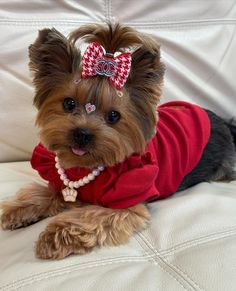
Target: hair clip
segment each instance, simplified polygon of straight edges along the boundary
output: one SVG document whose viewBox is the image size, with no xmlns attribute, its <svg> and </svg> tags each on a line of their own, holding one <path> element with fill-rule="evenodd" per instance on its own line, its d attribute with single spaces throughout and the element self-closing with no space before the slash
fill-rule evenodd
<svg viewBox="0 0 236 291">
<path fill-rule="evenodd" d="M 94 104 L 88 103 L 85 105 L 85 109 L 87 113 L 88 114 L 89 114 L 96 110 L 96 106 Z"/>
<path fill-rule="evenodd" d="M 122 53 L 116 56 L 112 53 L 106 53 L 104 48 L 100 44 L 96 42 L 91 42 L 88 46 L 85 51 L 82 60 L 82 67 L 81 78 L 87 78 L 94 77 L 98 75 L 107 77 L 109 82 L 117 89 L 119 90 L 123 87 L 127 80 L 130 72 L 131 66 L 132 57 L 130 52 Z"/>
</svg>

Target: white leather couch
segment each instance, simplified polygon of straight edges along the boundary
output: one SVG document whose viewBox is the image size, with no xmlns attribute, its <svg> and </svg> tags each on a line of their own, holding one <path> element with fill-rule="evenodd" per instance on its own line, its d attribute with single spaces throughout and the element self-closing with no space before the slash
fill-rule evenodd
<svg viewBox="0 0 236 291">
<path fill-rule="evenodd" d="M 31 0 L 0 0 L 0 29 L 1 33 L 0 54 L 0 200 L 10 198 L 21 186 L 33 181 L 41 181 L 28 163 L 32 149 L 38 141 L 34 121 L 36 111 L 32 106 L 33 90 L 27 66 L 28 60 L 27 49 L 36 37 L 38 29 L 53 26 L 65 34 L 84 23 L 118 20 L 142 31 L 155 34 L 159 38 L 162 49 L 162 56 L 167 68 L 162 101 L 177 99 L 191 101 L 213 110 L 227 119 L 236 115 L 236 0 L 230 0 L 187 0 L 148 0 L 144 1 L 132 0 L 65 0 L 55 1 Z M 81 256 L 71 256 L 61 261 L 42 261 L 34 257 L 34 244 L 39 234 L 46 226 L 48 219 L 26 228 L 13 231 L 0 231 L 0 290 L 49 291 L 73 290 L 92 291 L 118 290 L 137 291 L 188 291 L 193 290 L 236 291 L 236 181 L 229 183 L 203 183 L 169 198 L 152 204 L 152 222 L 149 228 L 133 237 L 127 245 L 98 249 L 87 255 Z"/>
</svg>

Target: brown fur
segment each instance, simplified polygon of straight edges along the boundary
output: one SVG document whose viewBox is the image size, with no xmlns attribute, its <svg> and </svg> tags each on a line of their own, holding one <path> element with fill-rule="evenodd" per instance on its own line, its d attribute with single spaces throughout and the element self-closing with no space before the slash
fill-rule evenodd
<svg viewBox="0 0 236 291">
<path fill-rule="evenodd" d="M 27 226 L 44 218 L 55 215 L 61 211 L 66 208 L 65 204 L 60 196 L 56 193 L 54 189 L 43 186 L 35 183 L 19 190 L 16 195 L 12 200 L 1 202 L 1 208 L 3 209 L 3 213 L 1 217 L 1 225 L 3 229 L 14 229 Z"/>
<path fill-rule="evenodd" d="M 153 37 L 139 33 L 131 28 L 119 25 L 106 24 L 104 25 L 94 24 L 81 27 L 72 33 L 68 39 L 54 29 L 47 29 L 41 30 L 35 43 L 29 48 L 30 68 L 34 74 L 35 94 L 34 103 L 39 110 L 36 123 L 40 129 L 40 139 L 44 146 L 50 150 L 56 152 L 64 168 L 76 166 L 92 168 L 98 165 L 112 166 L 122 161 L 133 153 L 139 153 L 143 152 L 147 143 L 155 133 L 157 120 L 156 109 L 160 99 L 164 69 L 164 65 L 161 63 L 159 45 Z M 146 206 L 140 204 L 131 208 L 114 210 L 92 205 L 85 205 L 79 202 L 72 205 L 62 201 L 53 189 L 46 189 L 36 185 L 30 188 L 22 189 L 13 201 L 3 203 L 2 227 L 7 230 L 27 225 L 35 221 L 52 215 L 56 215 L 44 232 L 40 235 L 36 248 L 36 255 L 41 258 L 62 258 L 72 253 L 81 254 L 91 250 L 94 246 L 125 244 L 131 235 L 145 227 L 149 219 L 149 214 Z M 90 42 L 97 41 L 110 53 L 132 49 L 132 65 L 129 77 L 123 89 L 123 97 L 118 97 L 116 90 L 110 84 L 107 79 L 99 76 L 89 79 L 83 79 L 78 85 L 73 82 L 80 77 L 81 52 L 76 46 L 78 42 Z M 82 156 L 76 156 L 71 149 L 74 145 L 72 133 L 75 128 L 87 128 L 93 135 L 93 141 L 86 146 L 87 155 Z M 121 113 L 121 119 L 114 125 L 107 124 L 105 116 L 109 110 L 115 110 Z M 72 97 L 76 102 L 76 108 L 72 113 L 64 112 L 62 104 L 65 97 Z M 96 105 L 96 113 L 90 115 L 85 112 L 84 105 L 90 102 Z M 68 210 L 60 214 L 56 214 L 66 209 Z"/>
<path fill-rule="evenodd" d="M 90 251 L 96 246 L 117 245 L 124 244 L 128 242 L 130 236 L 136 232 L 145 228 L 150 217 L 150 215 L 146 207 L 142 204 L 126 209 L 115 209 L 104 208 L 94 205 L 89 205 L 79 208 L 73 209 L 58 215 L 50 222 L 45 231 L 40 234 L 36 247 L 36 256 L 43 259 L 53 258 L 51 259 L 60 259 L 71 254 L 83 254 Z"/>
</svg>

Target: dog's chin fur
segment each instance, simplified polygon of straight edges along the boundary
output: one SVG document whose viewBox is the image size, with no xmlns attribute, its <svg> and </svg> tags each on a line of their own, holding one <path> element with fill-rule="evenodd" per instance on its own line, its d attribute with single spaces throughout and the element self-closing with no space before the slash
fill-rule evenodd
<svg viewBox="0 0 236 291">
<path fill-rule="evenodd" d="M 164 70 L 164 66 L 160 60 L 159 46 L 156 40 L 149 36 L 143 36 L 133 29 L 117 25 L 106 24 L 108 25 L 94 25 L 82 27 L 71 34 L 68 40 L 53 28 L 40 31 L 38 38 L 29 50 L 30 60 L 30 67 L 34 74 L 34 82 L 36 89 L 34 102 L 39 111 L 36 122 L 40 130 L 40 139 L 43 145 L 49 150 L 57 153 L 62 165 L 66 168 L 78 166 L 91 168 L 98 165 L 111 166 L 121 162 L 134 153 L 143 153 L 147 143 L 155 133 L 157 121 L 156 108 L 160 99 Z M 116 90 L 106 78 L 98 76 L 90 79 L 80 79 L 81 73 L 81 52 L 75 45 L 77 40 L 90 42 L 96 41 L 103 45 L 107 52 L 123 51 L 128 48 L 132 49 L 132 67 L 127 82 L 122 90 L 123 96 L 119 97 Z M 93 136 L 93 140 L 82 149 L 86 152 L 82 157 L 73 153 L 72 148 L 76 147 L 72 133 L 76 128 L 82 128 L 88 130 Z M 76 107 L 72 112 L 65 112 L 62 105 L 66 96 L 75 99 Z M 118 111 L 122 117 L 116 124 L 109 124 L 106 119 L 107 113 L 112 110 Z M 94 104 L 97 108 L 94 112 L 87 114 L 84 107 L 88 103 Z M 80 80 L 79 84 L 74 80 Z"/>
</svg>

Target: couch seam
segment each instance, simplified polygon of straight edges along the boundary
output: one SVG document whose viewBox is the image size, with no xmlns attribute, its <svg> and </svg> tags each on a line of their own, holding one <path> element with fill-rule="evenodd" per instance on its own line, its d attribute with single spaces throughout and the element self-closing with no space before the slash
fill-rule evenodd
<svg viewBox="0 0 236 291">
<path fill-rule="evenodd" d="M 52 271 L 42 272 L 38 274 L 34 274 L 28 277 L 18 280 L 18 282 L 9 283 L 3 286 L 0 286 L 0 290 L 10 290 L 3 288 L 21 287 L 32 284 L 38 277 L 38 281 L 52 277 L 60 275 L 65 272 L 70 273 L 82 269 L 91 268 L 103 265 L 104 266 L 115 263 L 140 262 L 153 262 L 157 263 L 159 267 L 171 276 L 175 280 L 186 290 L 187 290 L 178 280 L 178 279 L 161 265 L 159 261 L 166 265 L 170 268 L 175 268 L 181 272 L 185 273 L 177 267 L 165 261 L 165 257 L 156 250 L 150 240 L 149 240 L 140 233 L 137 233 L 138 237 L 141 239 L 142 243 L 149 248 L 150 252 L 147 251 L 145 247 L 141 243 L 139 239 L 135 236 L 136 241 L 138 242 L 145 254 L 145 256 L 139 256 L 121 257 L 111 258 L 104 260 L 98 260 L 95 262 L 87 262 L 83 264 L 79 264 L 69 265 L 65 267 Z M 227 230 L 224 235 L 207 241 L 208 242 L 212 241 L 233 235 L 235 231 Z M 185 275 L 197 285 L 187 274 Z M 175 273 L 179 275 L 183 279 L 181 275 L 175 270 Z M 44 276 L 44 274 L 51 274 L 48 276 Z M 185 277 L 185 282 L 190 283 L 186 279 Z M 216 233 L 221 234 L 222 233 Z"/>
<path fill-rule="evenodd" d="M 104 17 L 107 21 L 108 17 L 107 3 L 107 0 L 103 0 L 103 9 Z"/>
<path fill-rule="evenodd" d="M 174 250 L 168 254 L 163 254 L 156 249 L 155 248 L 150 240 L 141 233 L 139 233 L 138 236 L 142 241 L 149 249 L 155 256 L 156 261 L 160 260 L 165 264 L 171 269 L 176 272 L 179 276 L 187 282 L 189 283 L 188 279 L 189 280 L 195 285 L 195 288 L 197 285 L 198 290 L 204 291 L 204 289 L 197 284 L 188 274 L 175 265 L 171 264 L 171 263 L 166 261 L 168 255 L 173 254 L 174 254 Z M 224 232 L 220 232 L 213 234 L 204 237 L 204 239 L 209 239 L 207 240 L 203 240 L 199 243 L 200 240 L 197 240 L 198 244 L 189 244 L 191 245 L 186 247 L 193 247 L 207 242 L 208 243 L 213 241 L 222 239 L 228 237 L 234 236 L 236 234 L 236 230 L 234 227 L 232 230 L 228 230 Z M 217 233 L 218 237 L 213 237 L 213 235 L 216 235 Z M 144 248 L 140 243 L 140 245 L 144 250 Z M 193 242 L 195 241 L 191 241 L 191 243 Z M 184 246 L 186 246 L 185 243 Z M 182 250 L 184 250 L 183 247 Z M 220 235 L 223 234 L 225 235 Z"/>
<path fill-rule="evenodd" d="M 152 241 L 149 241 L 147 237 L 144 237 L 140 232 L 139 236 L 152 253 L 155 254 L 155 260 L 160 266 L 160 260 L 165 266 L 169 267 L 170 270 L 177 275 L 194 290 L 199 291 L 204 291 L 204 289 L 200 288 L 200 286 L 182 270 L 178 268 L 174 265 L 166 261 L 164 257 L 163 258 L 154 247 L 151 242 Z"/>
<path fill-rule="evenodd" d="M 221 65 L 228 51 L 229 50 L 234 39 L 236 28 L 236 26 L 233 31 L 232 35 L 229 42 L 228 43 L 227 47 L 225 48 L 224 52 L 221 57 L 218 63 L 217 67 L 219 68 Z M 213 75 L 212 73 L 205 82 L 208 83 L 212 80 L 217 73 L 219 71 L 214 70 L 213 73 Z"/>
<path fill-rule="evenodd" d="M 144 240 L 141 237 L 141 241 L 144 243 L 145 243 L 146 247 L 144 247 L 141 242 L 137 239 L 136 239 L 140 246 L 143 250 L 147 258 L 147 254 L 149 254 L 150 259 L 157 264 L 160 268 L 177 282 L 183 289 L 187 291 L 190 290 L 188 287 L 183 285 L 178 278 L 174 274 L 167 270 L 168 269 L 164 267 L 166 264 L 164 260 L 161 260 L 157 253 L 156 255 L 155 252 L 153 252 L 152 248 L 149 248 L 149 249 L 152 254 L 153 255 L 150 255 L 146 248 L 147 246 L 148 247 Z M 185 280 L 182 280 L 186 283 L 188 283 L 188 285 L 190 285 L 191 289 L 194 288 Z M 163 264 L 163 265 L 159 262 L 161 261 Z M 177 275 L 179 275 L 176 271 Z M 158 260 L 157 257 L 157 255 L 158 256 Z M 181 279 L 183 279 L 182 276 Z M 186 289 L 187 288 L 189 289 Z"/>
<path fill-rule="evenodd" d="M 113 0 L 110 0 L 110 20 L 112 20 L 114 18 L 113 13 L 113 5 L 112 4 Z"/>
<path fill-rule="evenodd" d="M 157 263 L 162 270 L 167 273 L 176 281 L 186 290 L 187 286 L 186 287 L 178 280 L 174 274 L 168 271 L 164 266 L 160 264 L 160 260 L 164 265 L 166 265 L 171 269 L 175 268 L 187 276 L 187 278 L 197 285 L 189 276 L 175 266 L 168 263 L 161 256 L 159 252 L 155 250 L 151 242 L 146 238 L 141 235 L 143 234 L 138 234 L 138 236 L 142 241 L 149 249 L 151 253 L 148 252 L 140 242 L 137 238 L 136 240 L 142 248 L 146 256 L 140 256 L 113 258 L 106 260 L 102 260 L 94 262 L 84 263 L 83 265 L 79 264 L 72 265 L 57 269 L 52 271 L 42 272 L 41 273 L 32 275 L 28 277 L 18 280 L 18 282 L 9 283 L 3 286 L 0 286 L 0 290 L 9 290 L 8 288 L 14 287 L 15 288 L 20 288 L 29 285 L 33 283 L 37 280 L 38 282 L 42 280 L 61 275 L 61 273 L 66 273 L 64 272 L 70 273 L 82 269 L 91 268 L 99 266 L 105 266 L 110 264 L 119 263 L 136 262 L 140 262 L 151 261 Z M 178 275 L 187 283 L 193 288 L 193 286 L 175 270 L 175 273 Z M 45 276 L 46 273 L 49 276 Z"/>
<path fill-rule="evenodd" d="M 191 26 L 206 25 L 231 24 L 236 24 L 236 18 L 223 19 L 223 18 L 215 18 L 210 19 L 205 19 L 185 20 L 175 20 L 167 21 L 169 20 L 163 21 L 144 21 L 132 21 L 124 22 L 128 25 L 141 26 L 147 27 L 160 26 L 168 26 L 166 27 L 173 26 Z"/>
<path fill-rule="evenodd" d="M 31 284 L 37 281 L 38 282 L 42 281 L 42 280 L 58 276 L 62 275 L 60 274 L 71 273 L 80 270 L 109 265 L 116 263 L 120 263 L 145 262 L 150 262 L 150 259 L 152 255 L 151 254 L 146 257 L 141 256 L 137 257 L 127 257 L 130 258 L 125 257 L 106 259 L 108 260 L 97 260 L 96 263 L 93 262 L 81 264 L 80 263 L 60 268 L 59 268 L 55 270 L 47 271 L 31 275 L 10 283 L 8 283 L 2 286 L 0 286 L 0 290 L 13 290 L 10 288 L 20 288 Z"/>
<path fill-rule="evenodd" d="M 177 275 L 194 290 L 203 291 L 194 280 L 191 279 L 188 275 L 183 272 L 182 273 L 176 270 L 173 265 L 169 264 L 159 253 L 158 250 L 155 249 L 151 242 L 152 241 L 149 241 L 147 237 L 146 237 L 141 234 L 139 234 L 139 236 L 145 245 L 145 246 L 149 248 L 150 252 L 152 252 L 154 255 L 154 259 L 159 266 L 161 261 L 162 263 L 162 264 L 168 267 L 173 272 L 172 274 L 173 276 L 173 273 Z"/>
<path fill-rule="evenodd" d="M 236 25 L 236 19 L 206 19 L 204 20 L 196 20 L 168 21 L 146 22 L 137 22 L 133 21 L 129 22 L 124 22 L 124 24 L 131 26 L 139 27 L 144 29 L 147 28 L 147 29 L 155 27 L 162 28 L 171 28 L 185 27 L 185 28 L 197 26 L 216 25 Z M 0 24 L 5 25 L 29 26 L 46 25 L 66 25 L 70 26 L 70 25 L 90 23 L 92 22 L 88 20 L 66 19 L 61 20 L 55 19 L 28 19 L 20 18 L 22 19 L 12 18 L 0 18 Z M 111 20 L 111 13 L 112 13 L 110 1 L 108 0 L 104 0 L 104 12 L 106 20 Z M 100 23 L 102 21 L 93 21 L 96 23 Z"/>
<path fill-rule="evenodd" d="M 110 21 L 111 19 L 110 8 L 110 4 L 111 0 L 106 0 L 107 4 L 107 16 L 108 14 L 107 20 Z"/>
<path fill-rule="evenodd" d="M 67 26 L 78 24 L 89 24 L 92 22 L 84 20 L 83 21 L 79 20 L 74 20 L 66 19 L 62 20 L 50 19 L 41 19 L 37 20 L 33 19 L 0 19 L 0 25 L 11 25 L 18 26 L 20 25 L 24 27 L 24 26 L 28 26 L 47 25 L 69 25 Z M 94 23 L 100 23 L 100 21 L 94 21 Z"/>
<path fill-rule="evenodd" d="M 189 248 L 197 246 L 207 242 L 213 241 L 227 237 L 232 236 L 236 234 L 236 227 L 231 227 L 233 228 L 229 229 L 223 231 L 212 233 L 208 235 L 198 238 L 185 242 L 169 249 L 165 250 L 159 250 L 159 254 L 162 256 L 167 256 L 172 254 L 179 250 L 181 251 L 187 249 L 185 248 Z"/>
</svg>

